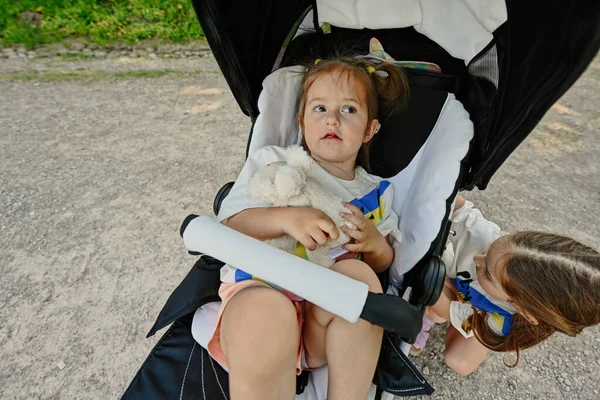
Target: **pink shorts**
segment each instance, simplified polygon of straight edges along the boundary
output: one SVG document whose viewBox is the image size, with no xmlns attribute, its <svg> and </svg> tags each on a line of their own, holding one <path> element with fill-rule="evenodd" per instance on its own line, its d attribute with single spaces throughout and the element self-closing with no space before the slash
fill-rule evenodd
<svg viewBox="0 0 600 400">
<path fill-rule="evenodd" d="M 222 300 L 222 304 L 219 310 L 217 322 L 214 333 L 208 343 L 207 349 L 210 355 L 224 367 L 229 368 L 228 363 L 222 349 L 220 337 L 221 329 L 222 316 L 226 306 L 233 296 L 240 291 L 246 288 L 253 286 L 272 287 L 261 281 L 249 279 L 240 282 L 230 283 L 222 283 L 219 290 L 219 295 Z M 296 372 L 298 375 L 305 369 L 309 369 L 306 363 L 304 346 L 302 336 L 302 331 L 304 320 L 305 300 L 302 300 L 288 292 L 282 291 L 292 302 L 296 310 L 300 337 L 297 354 L 296 367 Z"/>
</svg>

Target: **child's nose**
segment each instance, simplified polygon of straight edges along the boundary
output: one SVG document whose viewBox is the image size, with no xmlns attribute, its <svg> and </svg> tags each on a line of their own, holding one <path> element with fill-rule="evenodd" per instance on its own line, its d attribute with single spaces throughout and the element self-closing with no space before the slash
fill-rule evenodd
<svg viewBox="0 0 600 400">
<path fill-rule="evenodd" d="M 333 125 L 339 125 L 339 119 L 336 113 L 330 112 L 327 113 L 326 122 L 328 126 Z"/>
</svg>

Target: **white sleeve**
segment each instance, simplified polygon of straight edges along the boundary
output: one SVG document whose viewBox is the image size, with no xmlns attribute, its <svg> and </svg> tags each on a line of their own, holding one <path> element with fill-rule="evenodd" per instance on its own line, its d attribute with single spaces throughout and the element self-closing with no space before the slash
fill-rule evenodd
<svg viewBox="0 0 600 400">
<path fill-rule="evenodd" d="M 472 238 L 482 235 L 488 238 L 490 233 L 500 235 L 501 231 L 498 225 L 488 220 L 484 217 L 479 209 L 475 208 L 472 202 L 466 201 L 462 207 L 454 212 L 451 219 L 452 225 L 452 230 L 457 234 L 453 236 L 450 234 L 450 239 L 455 245 L 457 241 Z"/>
<path fill-rule="evenodd" d="M 457 301 L 450 301 L 450 321 L 453 327 L 459 331 L 465 338 L 469 338 L 474 336 L 472 329 L 468 334 L 462 327 L 463 322 L 469 318 L 473 314 L 474 310 L 470 304 L 464 303 Z"/>
<path fill-rule="evenodd" d="M 282 153 L 272 146 L 268 146 L 255 151 L 246 161 L 243 168 L 229 193 L 222 203 L 216 219 L 220 222 L 246 209 L 253 208 L 267 208 L 272 206 L 269 203 L 251 198 L 247 194 L 247 186 L 250 179 L 256 171 L 270 163 L 277 161 L 282 161 Z"/>
<path fill-rule="evenodd" d="M 399 228 L 399 220 L 392 208 L 392 204 L 394 196 L 393 191 L 393 185 L 390 183 L 381 196 L 381 200 L 384 206 L 384 212 L 383 219 L 377 227 L 379 231 L 384 237 L 389 235 L 391 245 L 398 244 L 402 241 L 402 234 Z"/>
<path fill-rule="evenodd" d="M 389 242 L 394 252 L 394 259 L 389 268 L 394 268 L 394 261 L 399 253 L 402 240 L 402 233 L 399 229 L 399 219 L 395 212 L 392 210 L 393 192 L 393 186 L 391 183 L 382 196 L 382 201 L 385 208 L 383 219 L 380 223 L 377 228 L 384 237 L 389 235 Z"/>
<path fill-rule="evenodd" d="M 474 208 L 474 204 L 467 200 L 464 205 L 453 213 L 451 220 L 451 228 L 455 233 L 455 235 L 449 235 L 446 251 L 443 256 L 447 269 L 447 276 L 454 278 L 458 269 L 463 270 L 467 264 L 472 264 L 472 259 L 473 255 L 482 253 L 502 234 L 500 228 L 494 223 L 486 219 L 478 209 Z"/>
<path fill-rule="evenodd" d="M 468 334 L 462 327 L 462 323 L 466 320 L 475 312 L 470 304 L 459 302 L 461 301 L 452 301 L 450 304 L 450 321 L 453 327 L 457 329 L 466 339 L 474 336 L 472 329 Z M 488 312 L 486 316 L 486 321 L 488 325 L 494 333 L 500 336 L 503 336 L 502 329 L 494 318 L 492 314 Z"/>
</svg>

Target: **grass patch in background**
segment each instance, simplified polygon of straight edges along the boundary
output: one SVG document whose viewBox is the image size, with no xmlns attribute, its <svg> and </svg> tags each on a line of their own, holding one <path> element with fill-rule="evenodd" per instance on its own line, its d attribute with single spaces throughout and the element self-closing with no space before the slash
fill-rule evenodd
<svg viewBox="0 0 600 400">
<path fill-rule="evenodd" d="M 168 70 L 147 70 L 119 72 L 111 72 L 91 70 L 47 71 L 49 72 L 42 72 L 35 70 L 28 70 L 18 71 L 7 74 L 0 74 L 0 81 L 26 81 L 47 82 L 64 81 L 87 80 L 92 81 L 106 79 L 140 79 L 157 78 L 167 76 L 185 77 L 198 75 L 202 72 L 186 72 L 166 69 Z"/>
<path fill-rule="evenodd" d="M 200 39 L 204 36 L 189 0 L 0 0 L 0 46 L 7 46 L 21 44 L 28 48 L 44 44 L 58 43 L 72 39 L 104 45 L 115 43 L 125 43 L 132 44 L 151 39 L 168 42 L 182 43 Z"/>
</svg>

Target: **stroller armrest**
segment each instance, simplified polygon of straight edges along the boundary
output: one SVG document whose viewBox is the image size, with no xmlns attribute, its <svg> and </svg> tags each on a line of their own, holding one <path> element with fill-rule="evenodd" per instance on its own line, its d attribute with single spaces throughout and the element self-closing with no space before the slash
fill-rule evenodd
<svg viewBox="0 0 600 400">
<path fill-rule="evenodd" d="M 367 320 L 375 325 L 383 327 L 387 331 L 397 333 L 408 343 L 414 343 L 418 334 L 422 328 L 422 314 L 419 308 L 412 305 L 396 295 L 384 294 L 377 294 L 369 291 L 365 305 L 361 314 L 361 318 Z"/>
<path fill-rule="evenodd" d="M 189 251 L 204 253 L 289 291 L 326 310 L 352 323 L 361 318 L 392 331 L 398 333 L 410 341 L 414 340 L 421 327 L 420 310 L 397 296 L 370 293 L 366 284 L 282 251 L 267 244 L 238 232 L 219 223 L 208 217 L 189 217 L 185 220 L 181 230 L 184 242 Z"/>
</svg>

